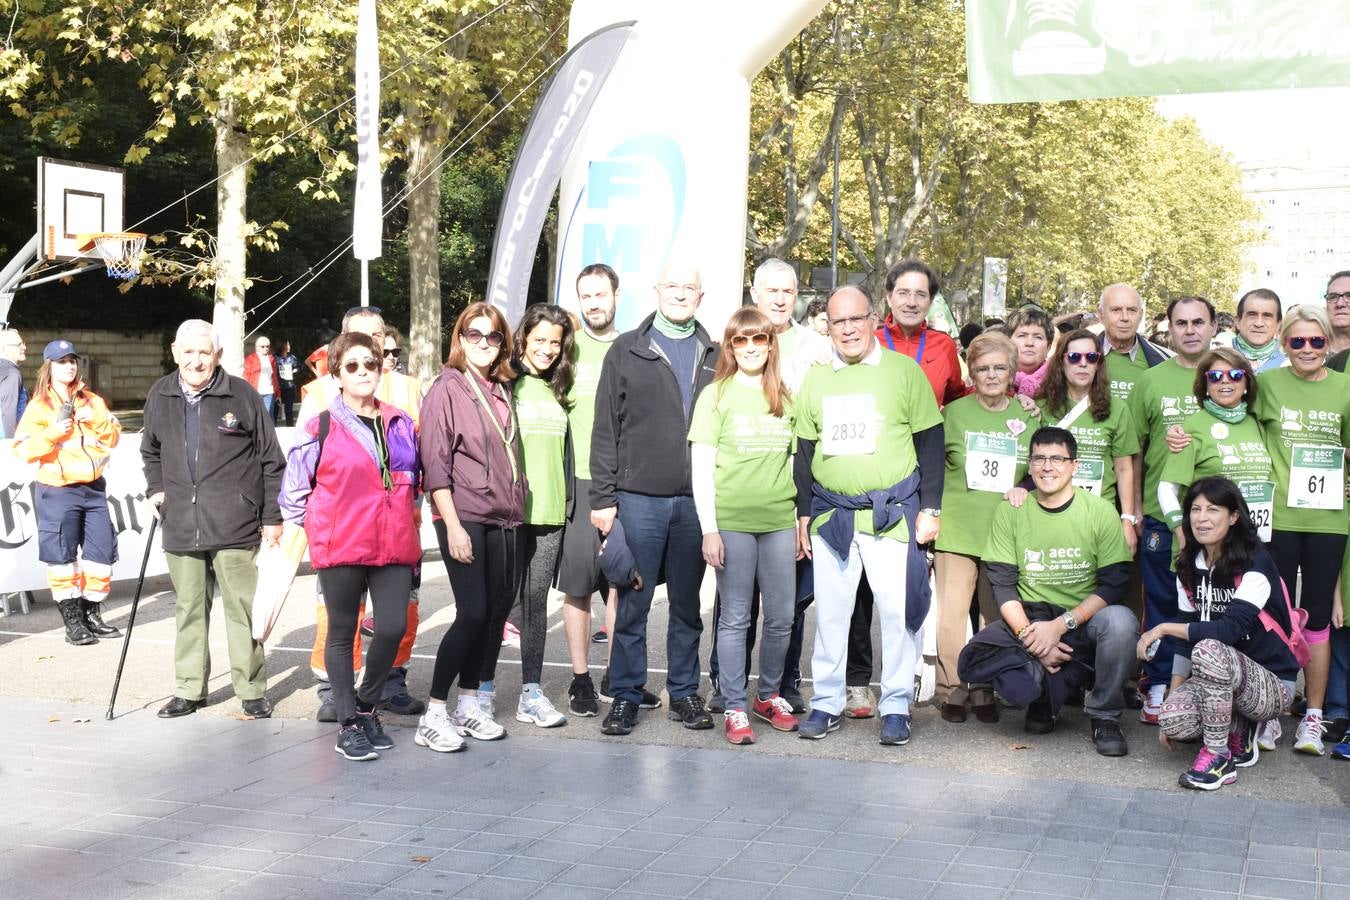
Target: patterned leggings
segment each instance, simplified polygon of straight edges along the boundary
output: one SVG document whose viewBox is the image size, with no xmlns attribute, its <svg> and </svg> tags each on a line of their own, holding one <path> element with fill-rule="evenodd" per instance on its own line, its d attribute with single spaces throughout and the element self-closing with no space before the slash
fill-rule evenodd
<svg viewBox="0 0 1350 900">
<path fill-rule="evenodd" d="M 1194 644 L 1191 655 L 1193 675 L 1166 696 L 1159 719 L 1160 728 L 1173 740 L 1190 740 L 1202 735 L 1206 747 L 1215 752 L 1227 752 L 1227 736 L 1235 725 L 1248 721 L 1260 723 L 1276 717 L 1289 701 L 1285 687 L 1276 676 L 1230 646 L 1213 639 L 1207 639 Z"/>
</svg>

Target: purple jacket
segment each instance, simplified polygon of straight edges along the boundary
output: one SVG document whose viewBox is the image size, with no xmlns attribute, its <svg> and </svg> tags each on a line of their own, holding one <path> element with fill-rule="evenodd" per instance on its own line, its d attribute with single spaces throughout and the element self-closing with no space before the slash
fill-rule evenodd
<svg viewBox="0 0 1350 900">
<path fill-rule="evenodd" d="M 521 464 L 521 446 L 517 428 L 511 435 L 510 449 L 504 444 L 491 418 L 493 411 L 484 408 L 465 373 L 447 366 L 431 385 L 421 407 L 419 444 L 423 469 L 424 492 L 428 494 L 449 487 L 459 519 L 491 526 L 515 528 L 523 522 L 526 487 Z M 512 392 L 507 386 L 478 382 L 485 397 L 491 392 L 513 404 Z"/>
<path fill-rule="evenodd" d="M 330 407 L 330 428 L 320 455 L 318 440 L 319 416 L 305 426 L 306 437 L 290 449 L 279 501 L 284 521 L 306 527 L 311 562 L 316 569 L 344 565 L 414 565 L 422 554 L 412 512 L 417 490 L 418 461 L 416 432 L 411 417 L 388 403 L 378 404 L 387 439 L 392 487 L 385 486 L 380 472 L 374 438 L 369 428 L 338 397 Z"/>
</svg>

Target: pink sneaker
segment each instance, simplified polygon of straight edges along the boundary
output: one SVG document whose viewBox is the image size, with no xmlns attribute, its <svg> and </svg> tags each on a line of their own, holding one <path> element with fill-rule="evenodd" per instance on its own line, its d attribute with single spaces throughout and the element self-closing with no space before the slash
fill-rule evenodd
<svg viewBox="0 0 1350 900">
<path fill-rule="evenodd" d="M 776 730 L 784 732 L 794 732 L 798 730 L 799 724 L 797 719 L 792 713 L 790 703 L 782 698 L 775 694 L 767 700 L 756 699 L 753 704 L 753 712 L 756 717 L 768 723 Z"/>
<path fill-rule="evenodd" d="M 727 741 L 734 745 L 746 745 L 755 743 L 756 736 L 750 725 L 749 720 L 745 712 L 741 710 L 727 710 L 725 714 L 725 732 Z"/>
<path fill-rule="evenodd" d="M 511 622 L 507 621 L 504 627 L 502 642 L 503 646 L 518 648 L 520 647 L 520 632 Z"/>
</svg>

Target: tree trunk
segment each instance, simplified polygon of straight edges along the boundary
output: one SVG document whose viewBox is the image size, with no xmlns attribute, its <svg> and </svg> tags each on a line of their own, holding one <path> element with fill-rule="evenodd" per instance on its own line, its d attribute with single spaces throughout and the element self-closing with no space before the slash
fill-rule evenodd
<svg viewBox="0 0 1350 900">
<path fill-rule="evenodd" d="M 418 123 L 409 135 L 407 152 L 409 192 L 407 200 L 410 289 L 409 373 L 426 381 L 435 377 L 443 362 L 441 300 L 438 239 L 440 220 L 441 178 L 443 164 L 439 159 L 439 151 L 446 132 L 445 126 L 409 104 L 404 110 L 410 121 Z"/>
<path fill-rule="evenodd" d="M 244 316 L 247 273 L 247 201 L 249 141 L 239 124 L 237 102 L 227 98 L 222 102 L 215 119 L 215 153 L 218 176 L 217 189 L 217 232 L 214 265 L 215 277 L 213 321 L 221 341 L 221 365 L 231 374 L 242 375 L 244 355 Z"/>
</svg>

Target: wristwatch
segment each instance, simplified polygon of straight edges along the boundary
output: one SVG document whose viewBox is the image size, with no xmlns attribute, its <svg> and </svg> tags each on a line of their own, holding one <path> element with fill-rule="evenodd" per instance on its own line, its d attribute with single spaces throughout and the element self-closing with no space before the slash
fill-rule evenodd
<svg viewBox="0 0 1350 900">
<path fill-rule="evenodd" d="M 941 515 L 941 509 L 937 508 L 924 508 L 919 510 L 920 514 L 924 514 L 938 519 Z"/>
<path fill-rule="evenodd" d="M 1139 521 L 1139 517 L 1137 515 L 1126 513 L 1121 513 L 1120 518 L 1132 525 L 1137 525 Z"/>
<path fill-rule="evenodd" d="M 1066 612 L 1063 617 L 1063 621 L 1067 630 L 1071 632 L 1075 630 L 1080 625 L 1078 621 L 1071 612 Z"/>
</svg>

